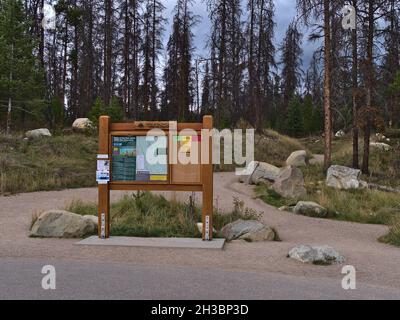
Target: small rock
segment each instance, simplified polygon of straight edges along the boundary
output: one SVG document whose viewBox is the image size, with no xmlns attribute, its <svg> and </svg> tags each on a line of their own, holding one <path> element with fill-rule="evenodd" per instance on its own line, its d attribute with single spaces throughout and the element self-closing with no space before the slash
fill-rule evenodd
<svg viewBox="0 0 400 320">
<path fill-rule="evenodd" d="M 39 139 L 43 137 L 50 137 L 52 136 L 50 132 L 47 128 L 42 128 L 38 129 L 32 130 L 26 132 L 25 134 L 26 138 L 31 139 Z"/>
<path fill-rule="evenodd" d="M 95 225 L 93 216 L 83 216 L 63 210 L 50 210 L 42 213 L 35 222 L 30 232 L 30 237 L 62 238 L 82 238 L 89 235 L 94 234 L 97 228 L 97 222 Z"/>
<path fill-rule="evenodd" d="M 306 196 L 307 193 L 304 184 L 304 179 L 301 170 L 296 167 L 292 166 L 288 166 L 282 170 L 280 174 L 275 182 L 272 187 L 273 190 L 283 197 L 297 199 Z"/>
<path fill-rule="evenodd" d="M 376 133 L 375 138 L 376 136 L 376 141 L 379 142 L 385 141 L 387 139 L 385 135 L 382 133 Z"/>
<path fill-rule="evenodd" d="M 87 132 L 93 129 L 94 127 L 94 126 L 91 120 L 87 118 L 79 118 L 75 120 L 72 125 L 72 128 L 74 132 L 83 133 Z"/>
<path fill-rule="evenodd" d="M 335 137 L 340 138 L 344 137 L 346 134 L 344 131 L 345 130 L 339 130 L 335 135 Z"/>
<path fill-rule="evenodd" d="M 309 263 L 321 265 L 342 264 L 345 260 L 345 258 L 332 248 L 328 246 L 319 246 L 299 245 L 289 251 L 288 257 L 299 261 L 305 263 Z"/>
<path fill-rule="evenodd" d="M 266 241 L 273 241 L 275 237 L 274 231 L 269 227 L 258 221 L 252 220 L 242 220 L 240 219 L 224 226 L 221 231 L 222 234 L 226 239 L 228 241 L 239 239 L 245 240 L 249 242 Z"/>
<path fill-rule="evenodd" d="M 329 168 L 327 174 L 326 185 L 338 189 L 346 189 L 344 190 L 353 189 L 357 189 L 361 187 L 360 179 L 361 171 L 357 169 L 350 168 L 343 166 L 334 165 Z"/>
<path fill-rule="evenodd" d="M 289 166 L 293 166 L 298 167 L 305 166 L 307 165 L 306 161 L 307 157 L 307 154 L 305 150 L 298 150 L 300 151 L 296 151 L 291 154 L 286 161 L 286 165 Z"/>
<path fill-rule="evenodd" d="M 377 149 L 382 151 L 386 151 L 386 152 L 391 150 L 391 146 L 385 143 L 376 142 L 372 142 L 371 144 L 370 142 L 370 146 Z"/>
<path fill-rule="evenodd" d="M 293 212 L 296 214 L 312 217 L 324 218 L 328 215 L 328 210 L 325 208 L 314 202 L 299 201 L 297 204 L 294 208 Z"/>
</svg>

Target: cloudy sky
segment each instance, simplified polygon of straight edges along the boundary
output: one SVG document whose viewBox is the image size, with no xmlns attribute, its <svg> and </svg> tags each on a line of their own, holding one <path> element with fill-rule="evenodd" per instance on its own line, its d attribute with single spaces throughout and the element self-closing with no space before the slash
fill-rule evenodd
<svg viewBox="0 0 400 320">
<path fill-rule="evenodd" d="M 294 0 L 274 0 L 275 6 L 275 20 L 276 24 L 275 37 L 275 42 L 276 48 L 281 42 L 289 24 L 296 15 L 295 5 L 296 1 Z M 207 56 L 207 49 L 205 48 L 205 44 L 210 32 L 210 23 L 206 6 L 203 0 L 194 0 L 194 3 L 192 11 L 201 17 L 201 22 L 194 28 L 196 53 L 203 56 Z M 303 45 L 304 53 L 302 58 L 304 67 L 307 67 L 314 51 L 319 45 L 310 43 L 304 38 Z M 170 22 L 166 29 L 165 36 L 165 42 L 166 42 L 171 31 L 171 22 L 173 14 L 173 9 L 176 3 L 176 0 L 164 0 L 163 3 L 166 7 L 165 16 L 168 17 Z M 246 8 L 245 1 L 243 1 L 242 9 L 245 15 Z"/>
</svg>

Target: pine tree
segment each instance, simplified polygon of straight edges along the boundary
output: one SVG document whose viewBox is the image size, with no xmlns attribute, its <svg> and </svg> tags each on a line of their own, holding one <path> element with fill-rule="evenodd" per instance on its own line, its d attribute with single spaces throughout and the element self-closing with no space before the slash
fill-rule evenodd
<svg viewBox="0 0 400 320">
<path fill-rule="evenodd" d="M 19 116 L 22 121 L 27 117 L 34 117 L 33 119 L 37 120 L 42 116 L 41 109 L 44 105 L 42 98 L 43 94 L 43 74 L 42 70 L 39 66 L 39 62 L 33 54 L 35 44 L 29 33 L 29 25 L 25 18 L 25 14 L 22 1 L 18 0 L 4 0 L 0 6 L 0 103 L 1 109 L 7 108 L 7 119 L 6 130 L 8 134 L 11 132 L 11 121 Z"/>
<path fill-rule="evenodd" d="M 290 102 L 288 108 L 288 112 L 286 126 L 286 130 L 288 134 L 292 136 L 297 137 L 301 136 L 304 132 L 304 123 L 303 116 L 301 108 L 301 104 L 299 99 L 298 97 L 294 97 Z"/>
<path fill-rule="evenodd" d="M 168 42 L 167 53 L 168 51 L 168 59 L 166 67 L 164 71 L 165 93 L 164 92 L 166 103 L 165 108 L 169 117 L 181 121 L 189 119 L 190 110 L 193 104 L 194 82 L 192 62 L 193 42 L 192 26 L 196 23 L 196 18 L 190 9 L 192 1 L 188 0 L 179 0 L 175 8 L 175 13 L 173 23 L 172 32 Z"/>
<path fill-rule="evenodd" d="M 281 58 L 280 63 L 282 67 L 281 81 L 283 97 L 283 114 L 285 113 L 291 100 L 294 96 L 301 83 L 302 77 L 302 71 L 301 66 L 302 62 L 301 58 L 303 51 L 301 47 L 301 43 L 302 35 L 297 26 L 293 21 L 289 26 L 282 44 L 280 48 L 281 54 Z"/>
</svg>

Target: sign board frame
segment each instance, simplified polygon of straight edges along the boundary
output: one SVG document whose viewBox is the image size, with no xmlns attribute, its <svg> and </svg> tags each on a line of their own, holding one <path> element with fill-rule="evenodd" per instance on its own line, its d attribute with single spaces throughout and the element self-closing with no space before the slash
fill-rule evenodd
<svg viewBox="0 0 400 320">
<path fill-rule="evenodd" d="M 213 236 L 213 176 L 212 153 L 212 138 L 209 132 L 213 127 L 213 116 L 205 115 L 202 123 L 176 123 L 176 134 L 179 134 L 182 130 L 189 129 L 197 133 L 202 138 L 198 141 L 200 144 L 200 152 L 208 155 L 208 161 L 201 162 L 198 164 L 200 172 L 200 181 L 187 183 L 181 182 L 173 182 L 171 171 L 174 165 L 168 162 L 168 168 L 167 181 L 151 181 L 147 182 L 137 181 L 110 181 L 104 184 L 98 184 L 98 236 L 101 238 L 110 238 L 110 191 L 114 190 L 137 191 L 135 190 L 158 191 L 185 191 L 202 192 L 202 223 L 203 221 L 202 236 L 202 240 L 212 240 Z M 112 168 L 112 136 L 145 136 L 151 129 L 160 129 L 164 131 L 168 138 L 167 156 L 169 160 L 171 136 L 170 127 L 170 122 L 144 121 L 137 121 L 126 123 L 111 123 L 109 116 L 101 116 L 99 119 L 99 152 L 98 159 L 109 160 Z"/>
</svg>

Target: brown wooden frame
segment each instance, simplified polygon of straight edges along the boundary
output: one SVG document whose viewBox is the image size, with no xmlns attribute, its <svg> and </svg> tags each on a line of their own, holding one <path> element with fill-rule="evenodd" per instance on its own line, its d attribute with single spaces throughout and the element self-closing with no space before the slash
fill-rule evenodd
<svg viewBox="0 0 400 320">
<path fill-rule="evenodd" d="M 171 178 L 171 164 L 168 165 L 168 182 L 112 182 L 98 185 L 98 236 L 101 238 L 110 238 L 110 190 L 126 190 L 131 191 L 142 190 L 165 191 L 193 191 L 202 192 L 202 220 L 203 224 L 202 235 L 202 240 L 212 240 L 213 236 L 213 224 L 212 220 L 213 214 L 213 176 L 212 153 L 212 136 L 201 130 L 212 130 L 213 124 L 213 120 L 212 116 L 203 116 L 203 123 L 177 123 L 177 133 L 185 129 L 192 129 L 201 135 L 201 155 L 205 150 L 203 149 L 209 147 L 209 158 L 207 163 L 200 163 L 201 169 L 201 178 L 199 183 L 172 183 Z M 111 146 L 111 137 L 114 135 L 125 135 L 138 136 L 145 135 L 149 130 L 157 128 L 168 132 L 169 128 L 169 122 L 158 122 L 138 121 L 127 123 L 111 123 L 109 116 L 101 116 L 99 120 L 99 155 L 108 155 L 108 160 L 112 161 Z M 205 139 L 208 139 L 208 144 L 204 144 Z"/>
</svg>

